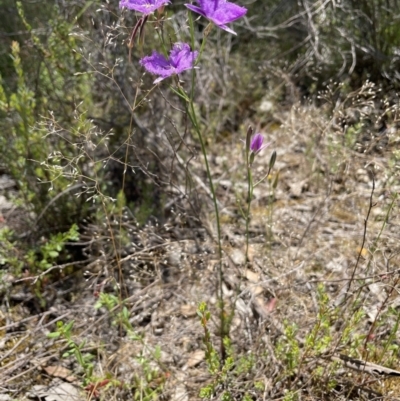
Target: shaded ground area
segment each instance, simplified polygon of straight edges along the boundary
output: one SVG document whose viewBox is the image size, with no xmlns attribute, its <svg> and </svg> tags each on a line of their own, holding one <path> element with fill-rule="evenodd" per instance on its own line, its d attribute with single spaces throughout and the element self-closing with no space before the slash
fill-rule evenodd
<svg viewBox="0 0 400 401">
<path fill-rule="evenodd" d="M 343 354 L 364 359 L 396 370 L 396 350 L 383 344 L 399 345 L 395 312 L 398 306 L 399 220 L 397 194 L 399 190 L 396 153 L 396 120 L 380 137 L 365 131 L 352 133 L 352 146 L 343 146 L 347 133 L 324 109 L 300 105 L 274 114 L 265 132 L 272 145 L 256 157 L 254 177 L 263 177 L 272 149 L 278 156 L 273 175 L 255 189 L 250 230 L 250 265 L 246 266 L 244 224 L 236 203 L 246 200 L 245 170 L 243 164 L 243 144 L 236 138 L 229 138 L 219 147 L 228 150 L 211 156 L 221 210 L 224 253 L 224 293 L 229 312 L 234 309 L 230 332 L 235 356 L 253 356 L 253 368 L 236 374 L 229 385 L 236 398 L 241 400 L 247 392 L 252 399 L 281 399 L 292 389 L 302 400 L 400 399 L 398 380 L 386 374 L 370 375 L 365 368 L 353 371 L 338 357 Z M 218 350 L 218 305 L 216 297 L 216 269 L 215 222 L 210 201 L 204 208 L 207 217 L 196 226 L 184 215 L 173 214 L 164 225 L 150 224 L 139 228 L 127 212 L 122 224 L 132 244 L 120 251 L 119 261 L 110 257 L 100 238 L 104 234 L 89 226 L 81 239 L 90 258 L 86 264 L 60 274 L 58 282 L 42 283 L 35 294 L 36 278 L 4 276 L 0 314 L 0 399 L 138 399 L 199 400 L 199 391 L 212 380 L 205 359 L 204 332 L 196 312 L 199 303 L 205 300 L 212 315 L 209 328 Z M 298 365 L 291 373 L 288 368 L 289 339 L 288 328 L 293 322 L 298 326 L 292 338 L 303 351 L 308 349 L 305 339 L 320 321 L 327 344 L 319 353 L 304 352 Z M 83 383 L 84 373 L 75 353 L 64 355 L 72 347 L 65 338 L 48 338 L 48 333 L 56 331 L 57 323 L 73 321 L 72 338 L 82 355 L 90 355 L 98 385 Z M 197 191 L 207 200 L 207 194 L 201 157 L 190 164 Z M 14 220 L 20 211 L 5 198 L 1 198 L 2 225 Z M 341 342 L 346 325 L 355 315 L 357 308 L 364 312 L 351 328 L 352 341 Z M 8 194 L 12 184 L 4 175 L 0 185 L 1 193 Z M 121 320 L 122 300 L 131 330 Z M 115 303 L 105 302 L 102 294 L 113 296 Z M 280 173 L 276 190 L 270 185 Z M 224 391 L 217 386 L 215 400 Z"/>
</svg>

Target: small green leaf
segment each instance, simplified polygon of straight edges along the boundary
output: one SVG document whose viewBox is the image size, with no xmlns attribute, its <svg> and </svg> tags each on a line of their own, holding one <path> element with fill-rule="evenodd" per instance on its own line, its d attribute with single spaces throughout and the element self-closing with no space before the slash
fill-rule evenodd
<svg viewBox="0 0 400 401">
<path fill-rule="evenodd" d="M 65 327 L 65 331 L 68 332 L 70 332 L 71 331 L 74 324 L 74 320 L 72 320 L 72 321 L 68 323 Z"/>
<path fill-rule="evenodd" d="M 52 333 L 48 333 L 47 336 L 49 338 L 59 338 L 61 334 L 60 332 L 50 332 Z"/>
<path fill-rule="evenodd" d="M 59 256 L 59 252 L 55 251 L 49 251 L 48 254 L 51 258 L 57 258 Z"/>
</svg>

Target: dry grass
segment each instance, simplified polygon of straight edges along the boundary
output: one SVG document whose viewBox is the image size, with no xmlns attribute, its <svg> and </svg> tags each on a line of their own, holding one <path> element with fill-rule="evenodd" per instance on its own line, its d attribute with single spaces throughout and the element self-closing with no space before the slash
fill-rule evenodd
<svg viewBox="0 0 400 401">
<path fill-rule="evenodd" d="M 246 392 L 251 399 L 320 400 L 400 399 L 400 391 L 395 378 L 384 375 L 375 378 L 364 371 L 352 371 L 335 359 L 341 354 L 397 369 L 398 334 L 392 331 L 398 318 L 398 201 L 394 197 L 398 192 L 396 110 L 392 110 L 387 129 L 377 140 L 367 134 L 365 124 L 357 132 L 354 128 L 358 122 L 342 123 L 352 108 L 344 102 L 317 107 L 309 103 L 275 111 L 265 131 L 272 145 L 255 159 L 255 175 L 261 177 L 268 163 L 271 150 L 276 150 L 278 157 L 271 180 L 279 173 L 278 185 L 275 191 L 267 181 L 256 189 L 252 210 L 250 266 L 244 264 L 244 224 L 237 209 L 237 199 L 244 200 L 246 192 L 242 144 L 236 135 L 229 136 L 209 149 L 222 215 L 225 278 L 224 295 L 230 311 L 234 311 L 230 330 L 236 369 L 242 356 L 252 357 L 252 366 L 248 371 L 233 369 L 228 381 L 215 387 L 215 400 L 227 389 L 234 399 L 243 399 Z M 81 390 L 81 399 L 147 399 L 149 389 L 155 390 L 154 399 L 197 400 L 201 389 L 212 381 L 205 359 L 202 329 L 196 311 L 198 304 L 205 300 L 213 317 L 209 326 L 213 340 L 218 345 L 218 312 L 216 294 L 216 250 L 210 235 L 215 235 L 215 225 L 200 158 L 191 161 L 190 166 L 196 197 L 203 205 L 202 213 L 196 215 L 179 193 L 184 186 L 167 193 L 171 201 L 165 222 L 138 227 L 128 211 L 124 212 L 121 224 L 118 215 L 108 214 L 108 223 L 101 227 L 88 225 L 82 240 L 90 257 L 88 265 L 71 273 L 60 274 L 58 282 L 42 283 L 41 294 L 47 305 L 46 312 L 38 313 L 32 293 L 32 279 L 12 280 L 3 290 L 1 325 L 0 389 L 14 399 L 22 400 L 39 385 L 57 387 L 60 380 L 70 382 Z M 74 320 L 73 337 L 76 344 L 85 343 L 81 353 L 93 355 L 94 378 L 118 380 L 91 393 L 92 387 L 82 388 L 83 372 L 74 356 L 60 357 L 67 348 L 66 339 L 50 339 L 46 336 L 60 320 L 67 322 Z M 120 306 L 95 308 L 100 293 L 113 294 L 127 307 L 129 321 L 138 337 L 134 339 L 117 318 Z M 377 121 L 385 112 L 370 103 L 368 110 L 352 103 L 361 113 L 360 121 Z M 110 245 L 110 226 L 115 236 L 123 232 L 125 240 L 116 253 Z M 288 359 L 297 347 L 298 356 L 296 365 L 292 370 Z M 67 368 L 60 375 L 50 368 L 56 366 Z M 11 212 L 3 214 L 7 220 L 13 218 Z M 297 327 L 290 339 L 290 329 Z"/>
<path fill-rule="evenodd" d="M 12 202 L 23 191 L 4 175 L 0 175 L 0 239 L 5 226 L 16 231 L 11 241 L 0 241 L 0 400 L 163 400 L 180 401 L 197 400 L 208 391 L 213 400 L 399 400 L 399 259 L 398 101 L 368 82 L 352 93 L 350 85 L 365 80 L 366 70 L 396 85 L 398 77 L 390 71 L 397 60 L 396 25 L 380 3 L 368 18 L 369 2 L 331 6 L 333 2 L 297 2 L 253 3 L 246 18 L 237 23 L 238 37 L 213 30 L 207 38 L 207 47 L 196 75 L 195 106 L 206 143 L 221 214 L 224 280 L 222 288 L 229 328 L 228 357 L 222 360 L 217 274 L 218 258 L 216 223 L 200 147 L 181 100 L 163 84 L 153 89 L 153 78 L 139 67 L 138 59 L 160 47 L 152 28 L 161 29 L 166 45 L 189 38 L 187 12 L 173 4 L 162 22 L 149 19 L 143 47 L 135 47 L 128 63 L 126 43 L 137 20 L 135 14 L 118 10 L 117 2 L 108 2 L 82 16 L 78 28 L 73 8 L 83 8 L 85 1 L 68 2 L 70 25 L 54 17 L 54 27 L 63 28 L 59 37 L 55 28 L 43 42 L 54 45 L 40 54 L 38 66 L 27 56 L 18 76 L 35 69 L 37 76 L 26 76 L 26 96 L 19 96 L 22 86 L 8 88 L 17 105 L 10 108 L 8 92 L 2 103 L 6 138 L 19 138 L 23 111 L 31 118 L 23 130 L 26 140 L 6 153 L 4 171 L 28 150 L 35 150 L 29 161 L 30 175 L 22 175 L 18 162 L 13 170 L 30 183 L 23 202 Z M 271 176 L 255 189 L 251 211 L 249 264 L 245 256 L 245 222 L 237 207 L 248 202 L 243 142 L 248 124 L 267 135 L 270 146 L 257 156 L 253 167 L 255 181 L 265 174 L 273 149 L 278 154 Z M 63 232 L 80 216 L 80 240 L 66 245 L 59 258 L 61 264 L 37 268 L 51 232 Z M 324 93 L 314 94 L 329 76 L 338 76 L 346 85 L 330 84 Z M 42 37 L 31 31 L 26 49 L 35 51 Z M 212 318 L 199 320 L 200 303 L 205 302 Z M 42 117 L 50 108 L 46 101 L 57 93 L 57 101 L 48 102 L 56 112 Z M 200 45 L 204 31 L 196 28 L 194 41 Z M 182 74 L 182 86 L 189 89 L 190 74 Z M 300 99 L 302 89 L 316 96 L 310 100 Z M 30 107 L 42 95 L 43 110 Z M 35 262 L 29 263 L 26 252 L 33 249 Z M 38 186 L 38 172 L 49 182 Z M 46 192 L 52 183 L 58 183 L 54 192 Z M 340 46 L 332 37 L 339 31 Z M 361 58 L 355 51 L 362 48 L 365 54 Z M 36 92 L 28 90 L 33 81 Z"/>
</svg>

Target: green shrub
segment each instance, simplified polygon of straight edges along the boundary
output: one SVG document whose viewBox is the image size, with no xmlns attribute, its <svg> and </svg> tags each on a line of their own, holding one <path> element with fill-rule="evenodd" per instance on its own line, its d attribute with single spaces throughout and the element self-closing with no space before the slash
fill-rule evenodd
<svg viewBox="0 0 400 401">
<path fill-rule="evenodd" d="M 16 181 L 19 189 L 19 205 L 29 211 L 33 211 L 36 217 L 40 216 L 40 224 L 38 230 L 63 231 L 84 216 L 85 212 L 84 198 L 77 199 L 69 187 L 73 182 L 65 171 L 65 160 L 79 156 L 75 143 L 88 128 L 88 122 L 81 118 L 77 118 L 76 109 L 81 102 L 90 107 L 90 85 L 91 79 L 89 75 L 74 75 L 82 68 L 81 57 L 75 50 L 77 44 L 71 33 L 71 26 L 60 18 L 49 22 L 52 27 L 52 32 L 45 47 L 25 18 L 22 6 L 18 3 L 19 13 L 25 27 L 30 32 L 36 55 L 40 60 L 37 65 L 36 84 L 25 72 L 19 43 L 14 41 L 11 48 L 11 55 L 16 78 L 14 91 L 5 85 L 6 79 L 0 80 L 0 113 L 2 118 L 0 125 L 3 134 L 0 138 L 0 147 L 8 151 L 1 154 L 1 162 Z M 50 130 L 54 120 L 69 126 L 68 130 Z"/>
</svg>

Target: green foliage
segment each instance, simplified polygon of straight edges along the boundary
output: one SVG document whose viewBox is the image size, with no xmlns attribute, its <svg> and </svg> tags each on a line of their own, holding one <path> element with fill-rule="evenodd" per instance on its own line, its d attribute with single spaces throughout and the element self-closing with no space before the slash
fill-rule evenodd
<svg viewBox="0 0 400 401">
<path fill-rule="evenodd" d="M 283 396 L 283 401 L 297 401 L 299 397 L 298 398 L 298 393 L 295 391 L 291 391 L 287 390 L 285 393 L 284 398 Z"/>
<path fill-rule="evenodd" d="M 91 81 L 90 74 L 83 72 L 85 66 L 82 59 L 82 55 L 78 51 L 79 44 L 74 33 L 74 22 L 71 23 L 60 17 L 58 7 L 54 4 L 53 17 L 47 22 L 51 33 L 44 44 L 35 33 L 25 14 L 23 4 L 17 1 L 18 12 L 23 24 L 30 34 L 37 54 L 39 73 L 36 97 L 38 101 L 36 115 L 46 115 L 47 108 L 51 105 L 51 109 L 59 122 L 73 122 L 73 116 L 77 105 L 83 101 L 87 108 L 91 103 Z"/>
<path fill-rule="evenodd" d="M 255 365 L 256 361 L 256 357 L 252 354 L 248 354 L 248 355 L 241 356 L 238 360 L 236 366 L 236 372 L 239 374 L 246 374 L 250 372 L 253 368 Z"/>
<path fill-rule="evenodd" d="M 356 304 L 352 307 L 354 307 L 354 313 L 351 315 L 342 331 L 341 338 L 341 345 L 342 345 L 349 349 L 349 354 L 352 356 L 358 356 L 358 351 L 365 337 L 364 335 L 360 334 L 355 330 L 359 325 L 362 320 L 365 316 L 365 311 Z"/>
<path fill-rule="evenodd" d="M 134 400 L 144 400 L 149 401 L 157 399 L 162 390 L 165 379 L 165 377 L 155 365 L 153 361 L 158 362 L 161 356 L 161 348 L 157 345 L 151 353 L 145 346 L 144 349 L 135 359 L 140 368 L 134 376 L 133 381 L 130 385 L 134 394 Z M 113 319 L 113 325 L 125 329 L 129 338 L 134 341 L 138 341 L 143 343 L 143 338 L 135 332 L 133 327 L 129 320 L 130 316 L 128 309 L 114 294 L 100 293 L 98 301 L 95 306 L 97 308 L 105 307 L 110 313 Z"/>
<path fill-rule="evenodd" d="M 0 139 L 0 148 L 8 150 L 2 153 L 0 161 L 16 181 L 19 189 L 17 203 L 40 217 L 40 225 L 47 230 L 56 231 L 64 230 L 83 216 L 87 207 L 84 203 L 84 198 L 77 199 L 69 189 L 71 183 L 71 173 L 64 161 L 79 155 L 74 143 L 81 134 L 87 131 L 88 123 L 82 124 L 82 120 L 76 117 L 75 111 L 79 103 L 84 103 L 87 108 L 91 103 L 91 76 L 84 74 L 76 75 L 83 67 L 82 58 L 76 50 L 78 46 L 74 35 L 70 35 L 73 27 L 60 17 L 50 20 L 51 32 L 46 44 L 39 38 L 25 16 L 24 8 L 20 2 L 17 7 L 20 19 L 30 35 L 34 48 L 30 65 L 23 62 L 19 42 L 12 42 L 11 55 L 15 76 L 14 85 L 6 86 L 11 77 L 0 77 L 0 128 L 2 132 Z M 54 118 L 59 122 L 68 124 L 70 128 L 66 131 L 50 129 Z M 30 68 L 32 64 L 36 64 L 37 76 L 33 77 L 26 74 L 25 69 Z M 49 192 L 56 198 L 57 202 L 49 201 Z"/>
<path fill-rule="evenodd" d="M 74 224 L 67 232 L 51 235 L 49 239 L 45 239 L 44 243 L 24 251 L 17 239 L 15 239 L 14 232 L 7 227 L 0 230 L 0 265 L 8 265 L 10 272 L 16 275 L 17 277 L 21 275 L 23 268 L 26 268 L 31 275 L 39 274 L 50 268 L 55 264 L 62 254 L 64 260 L 69 258 L 69 254 L 63 254 L 66 244 L 70 241 L 76 241 L 79 239 L 78 226 Z"/>
<path fill-rule="evenodd" d="M 59 271 L 51 268 L 60 261 L 64 263 L 70 259 L 70 255 L 66 252 L 65 247 L 68 242 L 75 241 L 79 239 L 78 229 L 77 225 L 73 225 L 67 232 L 51 235 L 49 239 L 43 238 L 39 241 L 37 245 L 28 248 L 19 241 L 14 232 L 6 226 L 0 230 L 0 266 L 5 266 L 8 272 L 19 279 L 23 274 L 27 277 L 35 277 L 34 283 L 30 288 L 43 309 L 46 305 L 46 301 L 42 293 L 42 286 L 43 276 L 51 277 Z M 64 267 L 69 266 L 65 263 Z"/>
<path fill-rule="evenodd" d="M 217 391 L 217 389 L 223 388 L 227 389 L 221 395 L 221 399 L 226 400 L 230 400 L 234 399 L 234 394 L 238 391 L 238 378 L 242 375 L 246 375 L 253 371 L 255 366 L 256 356 L 251 354 L 242 356 L 237 356 L 230 340 L 227 336 L 223 339 L 226 356 L 223 361 L 212 343 L 211 336 L 208 326 L 211 316 L 206 303 L 202 301 L 199 305 L 197 312 L 202 326 L 204 330 L 204 334 L 203 341 L 206 348 L 206 360 L 209 372 L 211 375 L 211 383 L 201 388 L 199 394 L 200 398 L 207 399 L 212 399 Z M 240 391 L 241 393 L 245 389 L 250 388 L 257 393 L 263 390 L 263 386 L 256 382 L 253 389 L 251 383 L 246 383 Z M 244 399 L 249 398 L 249 395 L 244 395 Z"/>
<path fill-rule="evenodd" d="M 96 302 L 95 307 L 97 309 L 104 307 L 110 312 L 113 318 L 113 326 L 123 327 L 126 331 L 130 339 L 135 340 L 140 340 L 143 338 L 136 333 L 132 325 L 129 320 L 130 316 L 128 309 L 120 299 L 113 294 L 101 292 L 99 295 L 99 300 Z"/>
<path fill-rule="evenodd" d="M 56 330 L 48 334 L 48 338 L 57 339 L 59 338 L 67 340 L 67 350 L 62 355 L 63 358 L 75 357 L 76 361 L 83 371 L 83 385 L 90 395 L 90 396 L 98 394 L 98 389 L 102 388 L 106 389 L 112 387 L 121 387 L 121 382 L 112 378 L 108 373 L 105 380 L 104 377 L 99 378 L 94 375 L 94 355 L 88 352 L 83 352 L 86 345 L 86 340 L 78 343 L 73 339 L 73 331 L 74 321 L 69 322 L 68 324 L 65 324 L 61 321 L 57 321 Z"/>
<path fill-rule="evenodd" d="M 213 344 L 211 340 L 211 334 L 209 330 L 207 325 L 211 317 L 211 314 L 205 302 L 201 302 L 198 308 L 197 313 L 200 319 L 200 322 L 204 330 L 203 344 L 204 342 L 206 349 L 205 355 L 208 367 L 209 372 L 213 375 L 217 374 L 220 370 L 221 362 L 218 353 Z"/>
<path fill-rule="evenodd" d="M 299 363 L 301 354 L 300 351 L 300 346 L 296 337 L 298 329 L 297 324 L 286 321 L 284 323 L 284 334 L 278 341 L 276 347 L 276 352 L 277 356 L 286 366 L 287 370 L 286 374 L 289 375 L 293 374 Z"/>
<path fill-rule="evenodd" d="M 14 232 L 10 228 L 6 226 L 0 230 L 0 265 L 8 265 L 10 270 L 18 277 L 21 273 L 22 269 L 24 265 L 23 256 L 17 246 L 14 237 Z"/>
<path fill-rule="evenodd" d="M 359 136 L 362 131 L 363 127 L 361 123 L 356 123 L 356 124 L 350 127 L 346 130 L 345 137 L 345 143 L 346 147 L 351 148 L 354 146 Z"/>
<path fill-rule="evenodd" d="M 199 397 L 203 399 L 210 399 L 213 397 L 214 391 L 214 385 L 213 387 L 212 383 L 201 388 L 200 392 L 199 393 Z"/>
<path fill-rule="evenodd" d="M 99 378 L 94 375 L 94 370 L 93 355 L 88 352 L 84 352 L 86 341 L 78 343 L 73 339 L 73 332 L 74 320 L 65 325 L 62 321 L 58 321 L 55 331 L 48 334 L 48 337 L 55 339 L 61 338 L 67 340 L 67 349 L 61 357 L 66 358 L 73 356 L 83 371 L 83 385 L 87 386 L 87 390 L 94 392 L 97 388 L 104 387 L 107 383 L 107 387 L 116 386 L 120 386 L 121 382 L 107 376 L 106 381 L 103 377 Z M 134 376 L 133 382 L 126 386 L 132 388 L 135 400 L 151 401 L 157 399 L 162 390 L 165 379 L 165 377 L 142 352 L 135 359 L 140 368 Z M 156 347 L 153 356 L 156 361 L 160 360 L 161 351 L 159 347 Z M 110 305 L 115 303 L 110 297 L 108 300 L 104 299 L 106 305 Z"/>
<path fill-rule="evenodd" d="M 31 129 L 35 122 L 34 110 L 36 103 L 33 91 L 29 89 L 26 83 L 24 73 L 21 65 L 20 52 L 20 48 L 18 42 L 13 42 L 11 52 L 13 63 L 18 79 L 17 83 L 18 89 L 7 97 L 3 82 L 0 76 L 0 113 L 5 120 L 1 126 L 4 131 L 4 135 L 0 136 L 0 145 L 2 149 L 6 149 L 9 151 L 3 153 L 2 157 L 6 163 L 13 177 L 17 179 L 18 184 L 22 191 L 26 191 L 28 184 L 25 178 L 25 172 L 28 167 L 28 160 L 35 156 L 47 156 L 47 153 L 41 153 L 45 144 L 42 143 L 42 134 L 31 135 Z M 30 197 L 27 193 L 28 201 L 34 197 L 32 193 Z"/>
<path fill-rule="evenodd" d="M 389 366 L 394 366 L 398 363 L 398 359 L 399 351 L 400 347 L 395 340 L 399 328 L 400 322 L 400 312 L 396 308 L 390 307 L 389 308 L 387 313 L 388 317 L 394 317 L 395 321 L 394 325 L 390 325 L 390 331 L 386 341 L 382 343 L 383 349 L 381 355 L 385 357 Z M 386 315 L 383 319 L 385 320 Z"/>
<path fill-rule="evenodd" d="M 68 232 L 51 235 L 49 240 L 44 243 L 40 248 L 38 257 L 35 251 L 29 251 L 27 257 L 27 263 L 31 266 L 33 271 L 37 270 L 42 271 L 47 269 L 51 267 L 60 255 L 60 254 L 64 249 L 67 242 L 72 241 L 76 241 L 79 239 L 78 226 L 74 223 Z"/>
<path fill-rule="evenodd" d="M 317 288 L 318 303 L 319 309 L 316 322 L 311 332 L 307 335 L 305 340 L 306 348 L 305 352 L 314 355 L 319 355 L 325 353 L 329 348 L 332 342 L 331 328 L 336 318 L 336 312 L 329 307 L 329 298 L 325 291 L 325 287 L 320 284 Z"/>
<path fill-rule="evenodd" d="M 139 364 L 141 368 L 142 372 L 135 375 L 132 385 L 134 393 L 134 400 L 140 400 L 149 401 L 158 399 L 159 396 L 162 391 L 165 378 L 159 370 L 159 369 L 153 367 L 150 361 L 147 357 L 142 354 L 135 358 Z M 159 356 L 159 349 L 157 353 Z"/>
<path fill-rule="evenodd" d="M 67 358 L 73 355 L 80 366 L 83 370 L 84 374 L 84 383 L 87 384 L 93 381 L 93 370 L 94 366 L 92 362 L 93 358 L 92 354 L 83 352 L 86 342 L 84 341 L 79 344 L 74 341 L 72 336 L 72 332 L 74 321 L 69 322 L 68 324 L 64 324 L 62 321 L 58 321 L 56 331 L 49 333 L 48 336 L 50 338 L 62 338 L 67 340 L 67 344 L 68 350 L 63 353 L 62 357 Z"/>
</svg>

